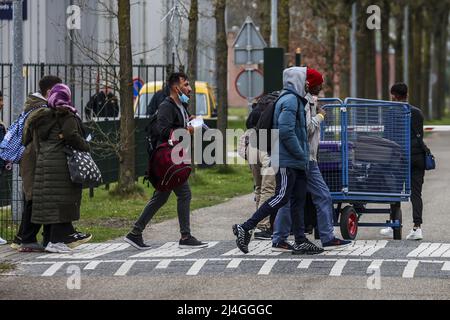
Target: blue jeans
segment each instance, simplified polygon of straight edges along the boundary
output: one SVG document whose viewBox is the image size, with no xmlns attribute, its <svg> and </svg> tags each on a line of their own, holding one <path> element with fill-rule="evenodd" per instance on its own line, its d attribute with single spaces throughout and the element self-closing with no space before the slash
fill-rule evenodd
<svg viewBox="0 0 450 320">
<path fill-rule="evenodd" d="M 322 244 L 326 243 L 334 239 L 334 230 L 333 207 L 332 200 L 329 189 L 322 176 L 319 168 L 317 162 L 310 162 L 308 171 L 307 172 L 307 189 L 309 193 L 311 193 L 313 202 L 317 210 L 317 216 L 318 228 Z M 278 212 L 275 222 L 273 238 L 273 243 L 276 244 L 287 240 L 291 230 L 292 212 L 290 202 Z M 299 205 L 299 209 L 293 209 L 296 210 L 301 210 L 303 218 L 304 217 L 305 197 Z M 303 233 L 305 228 L 304 223 L 304 219 L 301 219 L 302 224 L 300 228 Z"/>
<path fill-rule="evenodd" d="M 289 202 L 291 203 L 293 215 L 290 218 L 289 233 L 292 225 L 296 239 L 299 241 L 305 239 L 304 230 L 302 231 L 303 222 L 304 218 L 302 214 L 301 205 L 304 204 L 304 200 L 306 196 L 307 183 L 305 171 L 289 168 L 281 168 L 276 176 L 276 188 L 275 195 L 261 206 L 251 218 L 241 226 L 247 231 L 253 230 L 257 225 L 261 221 L 272 214 L 277 214 L 277 212 Z"/>
</svg>

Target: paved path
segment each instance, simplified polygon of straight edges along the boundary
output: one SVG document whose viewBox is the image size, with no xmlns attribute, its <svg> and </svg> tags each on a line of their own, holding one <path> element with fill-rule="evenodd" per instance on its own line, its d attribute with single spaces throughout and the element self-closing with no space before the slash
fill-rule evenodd
<svg viewBox="0 0 450 320">
<path fill-rule="evenodd" d="M 293 299 L 353 299 L 357 298 L 378 299 L 450 299 L 450 185 L 450 133 L 436 133 L 427 139 L 438 160 L 438 170 L 427 174 L 424 196 L 424 230 L 426 241 L 422 242 L 395 241 L 383 239 L 378 233 L 378 229 L 361 228 L 356 242 L 349 248 L 312 257 L 272 253 L 270 249 L 270 242 L 252 242 L 250 255 L 243 256 L 236 248 L 230 225 L 245 220 L 254 210 L 252 196 L 239 197 L 221 205 L 195 211 L 192 218 L 193 235 L 211 244 L 208 248 L 197 250 L 181 250 L 177 249 L 178 231 L 177 219 L 150 226 L 144 235 L 153 247 L 151 251 L 139 252 L 131 248 L 120 239 L 109 243 L 85 245 L 70 255 L 28 254 L 19 254 L 6 247 L 0 247 L 0 261 L 12 261 L 18 266 L 15 271 L 0 276 L 0 298 L 90 299 L 94 298 L 131 299 L 268 299 L 275 297 Z M 81 290 L 68 290 L 68 282 L 75 271 L 81 275 Z M 403 206 L 405 231 L 412 225 L 411 208 L 408 204 Z M 363 221 L 383 222 L 387 217 L 378 216 L 364 216 Z"/>
</svg>

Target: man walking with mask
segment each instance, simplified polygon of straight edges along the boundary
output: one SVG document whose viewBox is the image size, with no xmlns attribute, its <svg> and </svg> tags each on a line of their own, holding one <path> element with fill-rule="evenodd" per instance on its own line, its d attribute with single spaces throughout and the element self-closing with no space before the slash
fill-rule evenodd
<svg viewBox="0 0 450 320">
<path fill-rule="evenodd" d="M 170 140 L 171 134 L 178 129 L 186 129 L 192 134 L 195 130 L 189 125 L 190 117 L 186 107 L 189 102 L 189 97 L 192 91 L 188 78 L 184 73 L 173 73 L 169 78 L 168 85 L 170 89 L 170 94 L 158 108 L 157 123 L 158 132 L 160 133 L 158 144 L 162 144 Z M 181 249 L 202 248 L 209 245 L 199 241 L 191 235 L 190 224 L 190 214 L 191 192 L 188 181 L 185 184 L 173 190 L 177 197 L 178 204 L 177 208 L 180 227 L 181 239 L 178 244 Z M 151 248 L 144 242 L 142 234 L 148 224 L 157 212 L 169 199 L 171 192 L 167 192 L 155 191 L 154 195 L 146 207 L 130 233 L 126 236 L 125 241 L 134 247 L 139 250 L 147 250 Z"/>
</svg>

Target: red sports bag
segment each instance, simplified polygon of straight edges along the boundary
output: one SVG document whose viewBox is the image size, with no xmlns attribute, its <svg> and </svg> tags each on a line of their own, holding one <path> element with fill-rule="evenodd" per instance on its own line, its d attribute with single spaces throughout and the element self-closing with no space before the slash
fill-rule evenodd
<svg viewBox="0 0 450 320">
<path fill-rule="evenodd" d="M 149 180 L 157 191 L 165 192 L 169 192 L 182 185 L 188 180 L 193 168 L 184 161 L 179 164 L 175 164 L 173 161 L 172 156 L 173 149 L 180 143 L 176 141 L 169 141 L 158 146 L 154 152 L 152 157 L 149 162 L 149 167 L 147 172 Z M 186 152 L 182 148 L 179 154 L 181 159 L 186 159 Z"/>
</svg>

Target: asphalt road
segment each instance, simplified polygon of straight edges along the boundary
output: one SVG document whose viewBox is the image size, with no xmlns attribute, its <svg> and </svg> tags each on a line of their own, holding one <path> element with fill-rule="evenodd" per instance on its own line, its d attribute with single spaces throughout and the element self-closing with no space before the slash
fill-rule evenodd
<svg viewBox="0 0 450 320">
<path fill-rule="evenodd" d="M 41 255 L 18 255 L 1 251 L 0 256 L 5 260 L 14 260 L 17 267 L 11 274 L 0 276 L 0 299 L 177 299 L 238 299 L 249 300 L 258 299 L 269 300 L 275 297 L 281 299 L 450 299 L 450 214 L 450 133 L 435 133 L 426 140 L 438 160 L 438 170 L 427 174 L 424 192 L 424 234 L 426 239 L 422 242 L 394 241 L 382 238 L 376 229 L 360 228 L 358 241 L 348 248 L 313 257 L 295 256 L 285 253 L 276 255 L 270 251 L 270 242 L 252 242 L 252 254 L 245 256 L 236 250 L 231 232 L 231 224 L 244 221 L 254 210 L 251 196 L 240 197 L 221 205 L 196 211 L 192 218 L 192 228 L 195 236 L 210 243 L 210 248 L 186 251 L 175 248 L 178 237 L 178 222 L 174 220 L 151 226 L 146 232 L 145 238 L 152 244 L 152 251 L 138 252 L 118 240 L 113 243 L 98 245 L 92 244 L 85 246 L 70 256 Z M 403 206 L 405 234 L 412 225 L 411 207 L 407 204 Z M 383 222 L 387 218 L 380 216 L 364 216 L 363 221 Z"/>
</svg>

